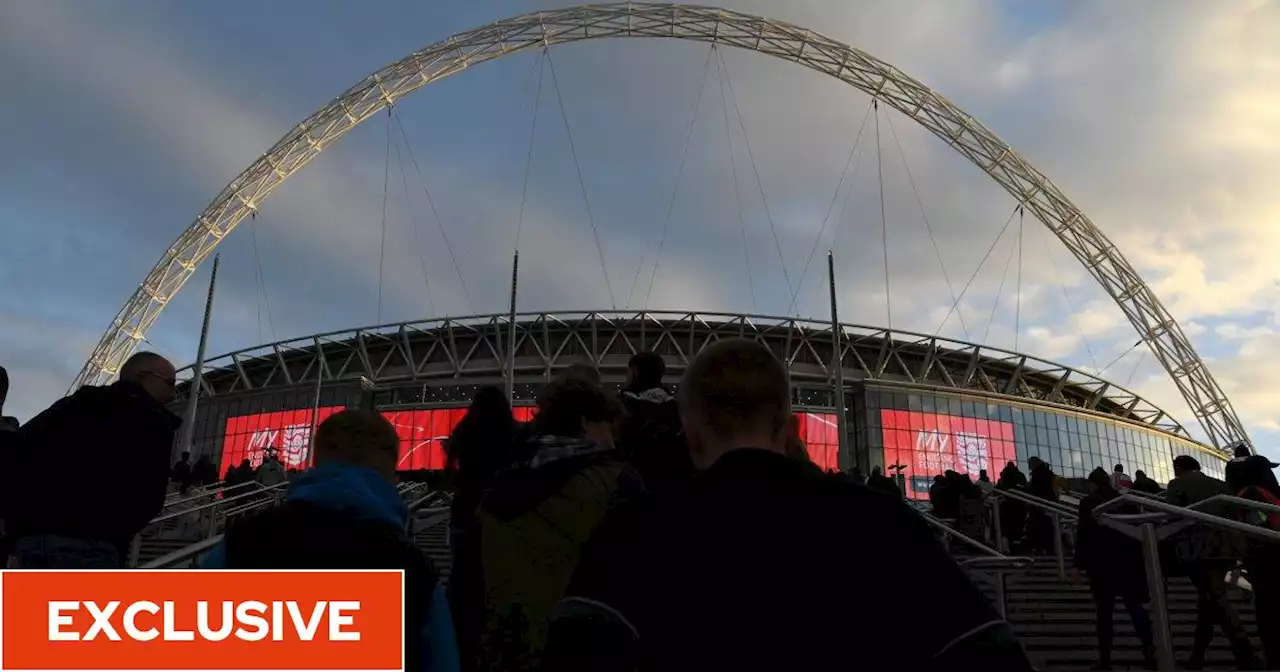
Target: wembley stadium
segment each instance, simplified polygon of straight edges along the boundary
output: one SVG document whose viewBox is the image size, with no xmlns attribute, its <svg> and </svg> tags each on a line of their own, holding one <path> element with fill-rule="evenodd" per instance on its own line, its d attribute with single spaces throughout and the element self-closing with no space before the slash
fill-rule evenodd
<svg viewBox="0 0 1280 672">
<path fill-rule="evenodd" d="M 736 314 L 613 311 L 522 314 L 515 319 L 515 348 L 511 357 L 511 318 L 502 314 L 401 323 L 320 334 L 252 347 L 206 360 L 191 449 L 226 468 L 247 459 L 257 465 L 271 449 L 290 467 L 306 466 L 313 424 L 346 407 L 374 408 L 391 420 L 401 438 L 399 467 L 403 472 L 444 468 L 443 442 L 481 385 L 505 386 L 508 366 L 514 369 L 513 403 L 520 418 L 528 419 L 541 386 L 570 365 L 585 364 L 597 367 L 607 388 L 623 384 L 630 355 L 647 349 L 664 356 L 671 386 L 703 346 L 722 338 L 747 337 L 765 344 L 789 367 L 792 398 L 812 460 L 824 468 L 859 466 L 865 472 L 876 467 L 899 473 L 910 497 L 924 498 L 933 475 L 950 468 L 976 477 L 981 468 L 994 475 L 1010 460 L 1026 471 L 1029 457 L 1039 456 L 1067 479 L 1082 478 L 1095 467 L 1122 463 L 1130 473 L 1140 469 L 1162 483 L 1170 478 L 1172 457 L 1193 454 L 1209 473 L 1221 477 L 1227 455 L 1193 438 L 1174 418 L 1137 394 L 1080 370 L 1016 352 L 910 332 L 845 323 L 839 333 L 849 455 L 841 457 L 836 405 L 832 324 L 798 319 Z M 186 368 L 180 394 L 189 397 L 192 368 Z"/>
</svg>

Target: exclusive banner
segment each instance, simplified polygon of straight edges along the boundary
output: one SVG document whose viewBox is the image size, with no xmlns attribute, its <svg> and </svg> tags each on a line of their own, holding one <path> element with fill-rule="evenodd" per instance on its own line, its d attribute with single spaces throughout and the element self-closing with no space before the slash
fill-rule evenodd
<svg viewBox="0 0 1280 672">
<path fill-rule="evenodd" d="M 404 670 L 404 605 L 403 572 L 398 570 L 249 571 L 169 570 L 77 571 L 8 570 L 0 572 L 0 670 Z"/>
</svg>

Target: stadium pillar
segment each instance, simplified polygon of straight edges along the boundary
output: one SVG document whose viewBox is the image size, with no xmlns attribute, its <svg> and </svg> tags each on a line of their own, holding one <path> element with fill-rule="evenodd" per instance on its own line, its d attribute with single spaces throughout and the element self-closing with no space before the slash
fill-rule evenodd
<svg viewBox="0 0 1280 672">
<path fill-rule="evenodd" d="M 518 282 L 518 270 L 519 254 L 517 249 L 513 256 L 512 277 L 511 286 L 509 316 L 509 345 L 507 350 L 506 375 L 506 390 L 509 404 L 514 405 L 514 363 L 517 340 L 516 325 L 516 309 Z"/>
<path fill-rule="evenodd" d="M 832 362 L 834 378 L 834 392 L 837 420 L 838 442 L 838 467 L 843 473 L 852 467 L 847 430 L 847 413 L 842 361 L 842 331 L 839 321 L 838 314 L 833 252 L 829 251 L 828 262 L 833 350 Z"/>
<path fill-rule="evenodd" d="M 211 320 L 211 316 L 215 293 L 217 276 L 220 262 L 220 255 L 216 255 L 213 263 L 202 326 L 196 358 L 193 368 L 193 377 L 189 388 L 187 404 L 180 442 L 183 450 L 194 452 L 192 444 L 198 398 L 203 378 L 203 366 Z"/>
</svg>

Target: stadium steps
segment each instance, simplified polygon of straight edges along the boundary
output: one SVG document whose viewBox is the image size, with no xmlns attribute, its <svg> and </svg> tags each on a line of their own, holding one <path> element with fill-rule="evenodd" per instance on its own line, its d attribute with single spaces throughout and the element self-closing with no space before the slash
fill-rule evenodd
<svg viewBox="0 0 1280 672">
<path fill-rule="evenodd" d="M 1010 575 L 1006 583 L 1007 617 L 1027 652 L 1040 670 L 1051 671 L 1088 670 L 1096 663 L 1097 650 L 1093 601 L 1087 584 L 1073 584 L 1058 578 L 1053 558 L 1045 557 L 1024 573 Z M 1186 578 L 1170 578 L 1167 594 L 1175 660 L 1181 665 L 1190 654 L 1195 624 L 1196 598 L 1194 589 Z M 1141 648 L 1129 617 L 1121 601 L 1117 599 L 1114 619 L 1116 635 L 1112 655 L 1114 669 L 1144 669 Z M 1205 669 L 1236 669 L 1227 640 L 1217 630 L 1207 654 Z M 1252 603 L 1248 595 L 1233 587 L 1229 592 L 1234 607 L 1254 641 L 1255 648 L 1261 656 Z M 979 579 L 978 584 L 994 602 L 994 590 Z"/>
<path fill-rule="evenodd" d="M 450 575 L 452 558 L 449 543 L 449 517 L 447 513 L 426 516 L 419 519 L 414 537 L 415 545 L 430 559 L 443 582 L 447 582 Z"/>
</svg>

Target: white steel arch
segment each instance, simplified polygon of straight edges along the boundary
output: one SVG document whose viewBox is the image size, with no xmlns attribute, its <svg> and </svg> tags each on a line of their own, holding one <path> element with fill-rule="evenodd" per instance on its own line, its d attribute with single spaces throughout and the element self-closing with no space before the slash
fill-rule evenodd
<svg viewBox="0 0 1280 672">
<path fill-rule="evenodd" d="M 911 118 L 988 174 L 1060 239 L 1115 301 L 1172 378 L 1213 444 L 1220 447 L 1248 437 L 1224 392 L 1202 362 L 1183 331 L 1115 245 L 1051 181 L 981 123 L 920 82 L 891 65 L 851 46 L 791 24 L 718 8 L 660 3 L 622 3 L 580 6 L 522 15 L 458 34 L 417 51 L 373 73 L 302 121 L 225 187 L 164 254 L 107 329 L 72 386 L 103 383 L 113 377 L 170 300 L 219 243 L 280 184 L 352 128 L 421 87 L 481 63 L 520 51 L 582 40 L 626 37 L 684 39 L 741 48 L 795 62 L 829 75 L 875 97 Z"/>
</svg>

